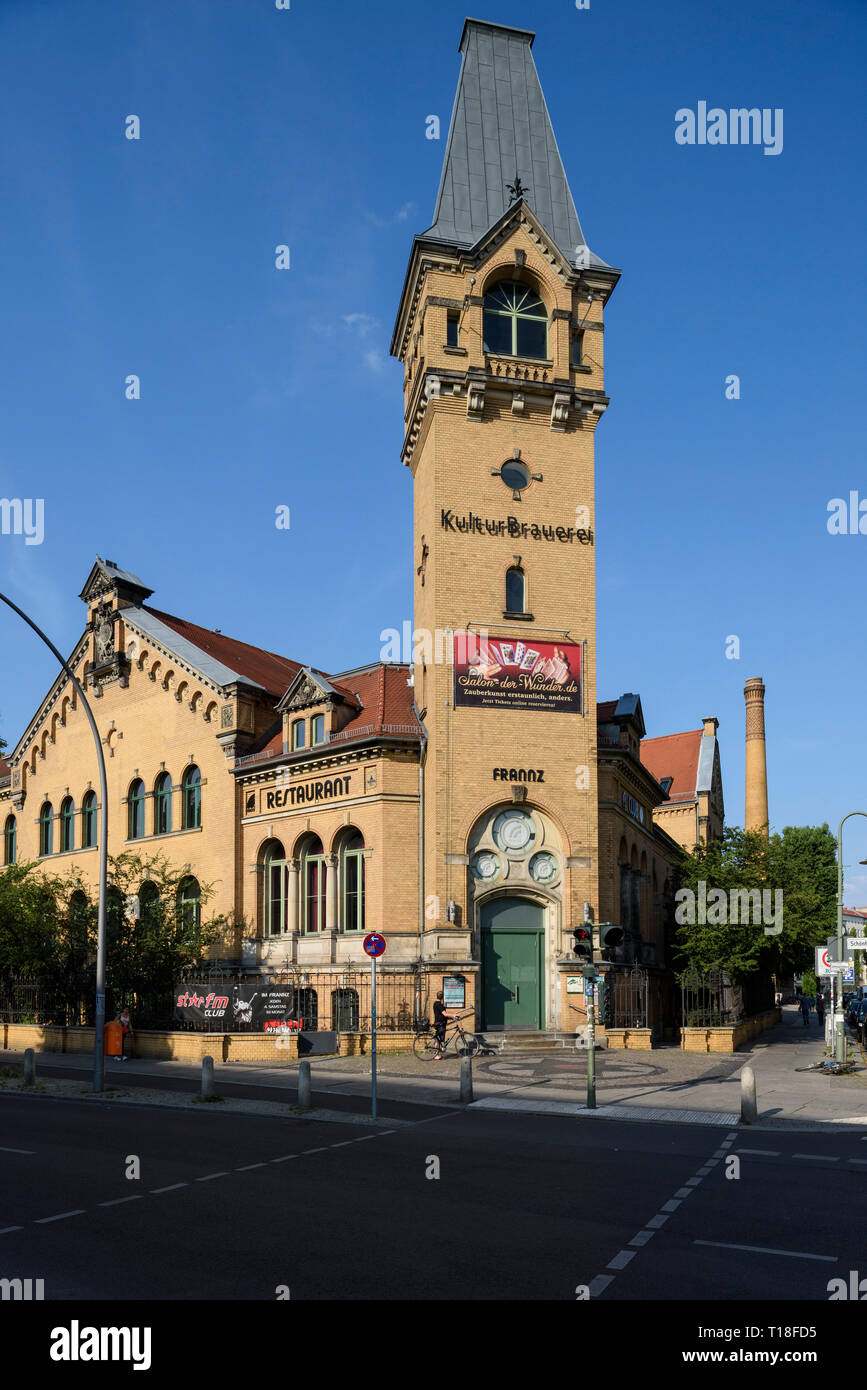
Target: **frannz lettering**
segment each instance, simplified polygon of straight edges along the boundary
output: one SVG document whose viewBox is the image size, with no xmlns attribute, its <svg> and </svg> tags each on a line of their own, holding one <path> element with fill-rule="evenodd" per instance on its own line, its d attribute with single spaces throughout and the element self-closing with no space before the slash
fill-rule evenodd
<svg viewBox="0 0 867 1390">
<path fill-rule="evenodd" d="M 540 769 L 509 769 L 500 767 L 493 769 L 493 780 L 498 780 L 506 782 L 527 782 L 542 783 L 544 779 L 544 771 Z"/>
</svg>

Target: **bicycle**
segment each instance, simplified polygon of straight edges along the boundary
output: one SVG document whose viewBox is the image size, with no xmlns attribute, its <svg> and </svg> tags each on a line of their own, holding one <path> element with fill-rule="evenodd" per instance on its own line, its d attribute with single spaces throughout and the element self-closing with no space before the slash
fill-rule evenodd
<svg viewBox="0 0 867 1390">
<path fill-rule="evenodd" d="M 480 1050 L 481 1042 L 474 1033 L 468 1033 L 463 1029 L 461 1020 L 471 1016 L 469 1012 L 453 1019 L 447 1024 L 443 1042 L 438 1044 L 435 1033 L 428 1023 L 427 1028 L 420 1028 L 413 1039 L 413 1051 L 415 1056 L 423 1060 L 433 1060 L 438 1053 L 444 1056 L 450 1051 L 459 1056 L 473 1056 Z"/>
</svg>

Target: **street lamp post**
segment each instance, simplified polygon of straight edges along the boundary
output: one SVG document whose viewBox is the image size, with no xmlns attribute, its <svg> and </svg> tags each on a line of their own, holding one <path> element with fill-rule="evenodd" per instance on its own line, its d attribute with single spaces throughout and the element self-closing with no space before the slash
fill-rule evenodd
<svg viewBox="0 0 867 1390">
<path fill-rule="evenodd" d="M 843 924 L 843 877 L 842 832 L 845 821 L 857 815 L 867 817 L 867 811 L 853 811 L 842 818 L 838 831 L 837 859 L 838 865 L 837 922 L 836 961 L 843 960 L 844 943 Z M 845 1063 L 845 1029 L 842 998 L 842 977 L 837 982 L 835 1020 L 835 1056 L 838 1063 Z"/>
<path fill-rule="evenodd" d="M 94 1053 L 93 1092 L 100 1093 L 104 1085 L 104 1057 L 106 922 L 108 842 L 108 801 L 106 767 L 99 731 L 89 703 L 82 687 L 74 672 L 46 634 L 11 600 L 0 592 L 0 599 L 20 617 L 40 638 L 49 648 L 70 679 L 81 701 L 94 738 L 99 772 L 101 807 L 99 848 L 99 880 Z"/>
</svg>

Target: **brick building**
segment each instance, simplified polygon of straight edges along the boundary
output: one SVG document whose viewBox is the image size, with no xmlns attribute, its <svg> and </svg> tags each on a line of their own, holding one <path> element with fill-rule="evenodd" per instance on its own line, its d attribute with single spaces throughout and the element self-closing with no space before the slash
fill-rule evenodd
<svg viewBox="0 0 867 1390">
<path fill-rule="evenodd" d="M 461 40 L 462 66 L 433 224 L 413 241 L 391 344 L 404 369 L 404 463 L 411 475 L 414 503 L 415 637 L 412 666 L 383 662 L 329 674 L 154 609 L 145 582 L 99 559 L 82 590 L 88 621 L 71 659 L 92 704 L 108 755 L 111 853 L 133 846 L 158 849 L 185 875 L 185 900 L 194 903 L 200 882 L 214 885 L 212 909 L 237 919 L 232 959 L 252 971 L 293 971 L 310 991 L 362 959 L 361 938 L 373 929 L 388 935 L 388 964 L 418 970 L 427 996 L 447 978 L 461 983 L 481 1029 L 574 1029 L 585 1017 L 577 983 L 576 928 L 593 929 L 597 959 L 663 972 L 674 866 L 689 836 L 664 817 L 677 799 L 660 779 L 681 774 L 655 756 L 664 739 L 646 740 L 639 696 L 596 704 L 594 438 L 608 404 L 603 375 L 604 310 L 620 276 L 586 245 L 536 73 L 530 32 L 467 20 Z M 0 810 L 5 860 L 35 858 L 73 865 L 90 890 L 96 882 L 96 774 L 90 730 L 65 676 L 60 676 L 0 770 Z M 721 830 L 722 798 L 714 782 L 702 834 Z M 334 998 L 318 994 L 318 1026 L 334 1027 Z"/>
</svg>

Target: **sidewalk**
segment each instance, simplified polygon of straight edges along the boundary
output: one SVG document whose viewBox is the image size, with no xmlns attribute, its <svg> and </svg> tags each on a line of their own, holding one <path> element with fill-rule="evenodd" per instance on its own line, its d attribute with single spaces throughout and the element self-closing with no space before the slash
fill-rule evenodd
<svg viewBox="0 0 867 1390">
<path fill-rule="evenodd" d="M 471 1108 L 729 1126 L 740 1123 L 740 1070 L 749 1063 L 756 1074 L 759 1127 L 804 1129 L 828 1125 L 867 1128 L 867 1066 L 858 1052 L 858 1070 L 850 1077 L 833 1077 L 801 1070 L 824 1058 L 824 1040 L 814 1016 L 806 1030 L 795 1006 L 785 1007 L 782 1023 L 736 1054 L 694 1054 L 670 1046 L 652 1052 L 604 1051 L 597 1054 L 597 1110 L 586 1111 L 586 1055 L 570 1049 L 545 1055 L 515 1052 L 473 1062 L 474 1104 Z M 434 1065 L 409 1055 L 378 1056 L 378 1093 L 382 1101 L 413 1107 L 459 1108 L 459 1059 Z M 313 1102 L 319 1112 L 331 1104 L 360 1115 L 370 1111 L 370 1058 L 311 1058 Z M 216 1090 L 283 1108 L 295 1102 L 297 1064 L 216 1063 Z M 129 1087 L 134 1078 L 138 1085 L 196 1094 L 201 1073 L 198 1065 L 133 1059 L 123 1065 L 106 1058 L 106 1085 Z M 38 1053 L 36 1066 L 41 1074 L 86 1080 L 91 1074 L 91 1059 L 88 1055 Z M 0 1053 L 0 1065 L 20 1063 L 21 1053 Z"/>
</svg>

